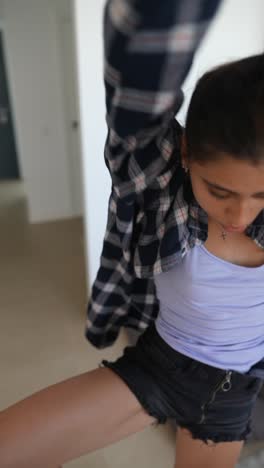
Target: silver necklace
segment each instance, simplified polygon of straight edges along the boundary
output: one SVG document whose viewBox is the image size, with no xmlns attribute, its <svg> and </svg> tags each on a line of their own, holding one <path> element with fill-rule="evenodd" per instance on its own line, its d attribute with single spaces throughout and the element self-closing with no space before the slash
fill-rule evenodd
<svg viewBox="0 0 264 468">
<path fill-rule="evenodd" d="M 224 241 L 226 240 L 227 236 L 227 232 L 222 228 L 220 229 L 222 229 L 221 236 Z"/>
</svg>

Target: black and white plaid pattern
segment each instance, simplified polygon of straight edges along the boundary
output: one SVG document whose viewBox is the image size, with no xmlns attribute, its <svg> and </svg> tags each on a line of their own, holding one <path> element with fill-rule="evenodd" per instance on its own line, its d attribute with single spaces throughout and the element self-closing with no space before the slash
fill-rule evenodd
<svg viewBox="0 0 264 468">
<path fill-rule="evenodd" d="M 183 101 L 181 86 L 190 68 L 194 54 L 221 0 L 109 0 L 106 6 L 104 20 L 105 78 L 108 133 L 105 149 L 105 161 L 112 179 L 112 191 L 109 201 L 108 219 L 98 274 L 92 288 L 85 333 L 88 340 L 96 347 L 103 348 L 116 341 L 121 325 L 143 330 L 157 317 L 158 305 L 153 276 L 171 268 L 193 247 L 207 239 L 207 215 L 197 204 L 192 195 L 190 184 L 181 166 L 180 146 L 182 129 L 174 118 Z M 259 218 L 249 234 L 264 247 L 264 229 L 258 228 Z"/>
</svg>

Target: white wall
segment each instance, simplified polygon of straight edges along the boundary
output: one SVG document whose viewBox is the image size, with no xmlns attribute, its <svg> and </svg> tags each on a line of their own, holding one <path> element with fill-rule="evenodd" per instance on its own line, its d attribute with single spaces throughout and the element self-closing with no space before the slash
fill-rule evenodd
<svg viewBox="0 0 264 468">
<path fill-rule="evenodd" d="M 2 26 L 3 12 L 3 7 L 1 1 L 0 3 L 0 28 Z"/>
<path fill-rule="evenodd" d="M 107 203 L 110 192 L 110 178 L 104 165 L 103 150 L 106 136 L 104 94 L 102 78 L 102 13 L 104 1 L 99 0 L 95 2 L 84 0 L 75 0 L 76 23 L 79 70 L 79 77 L 81 108 L 83 159 L 83 169 L 85 188 L 85 210 L 87 245 L 87 267 L 91 284 L 97 273 L 106 223 Z M 186 108 L 195 83 L 202 73 L 207 69 L 223 61 L 253 54 L 263 49 L 264 41 L 264 30 L 263 26 L 264 8 L 264 0 L 226 0 L 221 8 L 213 26 L 206 37 L 197 56 L 193 67 L 187 79 L 184 87 L 186 94 L 186 104 L 179 115 L 180 120 L 184 121 Z"/>
<path fill-rule="evenodd" d="M 260 53 L 264 51 L 264 29 L 263 25 L 264 11 L 264 0 L 225 0 L 221 6 L 215 21 L 209 30 L 195 57 L 192 68 L 184 84 L 183 88 L 185 95 L 185 100 L 182 108 L 177 117 L 183 124 L 184 122 L 189 102 L 196 83 L 203 73 L 213 67 L 225 62 Z"/>
<path fill-rule="evenodd" d="M 73 216 L 72 197 L 70 186 L 70 178 L 63 102 L 62 77 L 58 53 L 55 1 L 49 0 L 1 0 L 2 22 L 4 26 L 4 37 L 6 49 L 8 75 L 14 114 L 14 120 L 18 153 L 22 175 L 25 182 L 25 188 L 28 196 L 30 221 L 34 222 L 64 218 Z"/>
<path fill-rule="evenodd" d="M 107 217 L 107 204 L 111 189 L 110 178 L 104 163 L 103 153 L 106 134 L 104 93 L 103 82 L 102 22 L 103 0 L 90 1 L 84 0 L 75 0 L 75 17 L 77 41 L 79 81 L 80 107 L 82 130 L 82 154 L 84 185 L 86 237 L 87 265 L 88 281 L 90 285 L 96 275 L 99 263 Z"/>
</svg>

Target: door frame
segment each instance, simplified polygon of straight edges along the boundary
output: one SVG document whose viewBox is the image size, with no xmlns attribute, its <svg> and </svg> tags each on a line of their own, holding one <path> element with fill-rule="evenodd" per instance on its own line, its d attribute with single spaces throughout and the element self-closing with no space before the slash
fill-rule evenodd
<svg viewBox="0 0 264 468">
<path fill-rule="evenodd" d="M 58 56 L 60 67 L 62 84 L 61 91 L 63 93 L 64 111 L 64 120 L 67 138 L 66 142 L 68 166 L 69 166 L 69 181 L 71 193 L 73 216 L 83 216 L 84 212 L 83 193 L 83 186 L 82 169 L 80 131 L 81 133 L 80 120 L 79 99 L 77 72 L 76 40 L 75 36 L 73 10 L 70 7 L 69 10 L 57 11 L 57 19 L 56 23 L 57 29 L 57 45 L 59 53 Z M 65 34 L 69 35 L 67 39 L 70 43 L 71 51 L 67 57 L 67 50 L 63 47 Z M 70 79 L 65 78 L 67 70 L 72 74 Z"/>
<path fill-rule="evenodd" d="M 5 63 L 5 70 L 7 81 L 10 112 L 12 119 L 12 125 L 14 142 L 16 150 L 17 163 L 18 167 L 19 175 L 19 181 L 23 181 L 23 174 L 18 141 L 17 135 L 16 120 L 16 115 L 14 110 L 13 99 L 12 85 L 12 81 L 10 77 L 8 59 L 8 55 L 6 52 L 7 49 L 6 44 L 6 33 L 4 20 L 0 18 L 0 32 L 2 36 L 2 46 L 4 55 Z"/>
</svg>

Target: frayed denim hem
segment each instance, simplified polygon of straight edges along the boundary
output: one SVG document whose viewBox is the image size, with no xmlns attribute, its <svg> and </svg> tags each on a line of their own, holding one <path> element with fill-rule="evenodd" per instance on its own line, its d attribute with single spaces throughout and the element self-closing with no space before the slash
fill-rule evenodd
<svg viewBox="0 0 264 468">
<path fill-rule="evenodd" d="M 177 425 L 182 429 L 186 429 L 191 435 L 194 440 L 198 439 L 205 443 L 206 445 L 210 445 L 225 442 L 246 441 L 251 433 L 251 428 L 249 423 L 246 429 L 242 434 L 233 434 L 215 433 L 203 431 L 200 425 L 188 425 L 181 424 Z"/>
<path fill-rule="evenodd" d="M 155 413 L 150 407 L 148 403 L 142 395 L 130 380 L 126 379 L 126 377 L 123 372 L 119 372 L 119 370 L 114 362 L 112 366 L 112 363 L 106 360 L 104 360 L 100 363 L 99 367 L 106 367 L 110 369 L 120 377 L 126 384 L 136 397 L 143 408 L 150 416 L 156 419 L 156 421 L 152 424 L 156 426 L 157 426 L 161 424 L 165 424 L 167 420 L 167 416 L 161 416 Z"/>
</svg>

